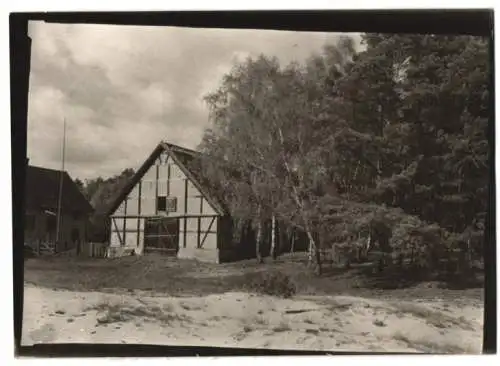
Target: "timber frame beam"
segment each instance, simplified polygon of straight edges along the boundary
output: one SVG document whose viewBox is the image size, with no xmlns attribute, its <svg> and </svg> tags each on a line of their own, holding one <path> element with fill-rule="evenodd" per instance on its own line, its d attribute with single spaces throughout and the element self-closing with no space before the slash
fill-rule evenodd
<svg viewBox="0 0 500 366">
<path fill-rule="evenodd" d="M 140 180 L 138 184 L 138 216 L 142 215 L 141 214 L 141 210 L 142 190 L 142 180 Z M 136 243 L 137 249 L 140 245 L 140 217 L 138 217 L 137 220 L 137 241 Z"/>
<path fill-rule="evenodd" d="M 198 217 L 197 220 L 197 248 L 200 248 L 201 246 L 201 240 L 200 242 L 201 234 L 201 217 Z M 200 214 L 204 213 L 203 212 L 203 198 L 201 195 L 200 200 Z"/>
<path fill-rule="evenodd" d="M 120 231 L 117 226 L 115 219 L 115 217 L 112 217 L 111 219 L 113 223 L 114 229 L 115 227 L 115 232 L 117 233 L 119 241 L 120 241 L 120 245 L 124 246 L 124 240 L 123 242 L 122 238 L 120 234 Z"/>
<path fill-rule="evenodd" d="M 125 218 L 123 220 L 123 244 L 121 245 L 125 245 L 126 243 L 126 227 L 127 219 Z M 127 211 L 127 208 L 128 196 L 126 196 L 124 202 L 124 214 L 126 218 Z"/>
<path fill-rule="evenodd" d="M 131 215 L 127 216 L 121 215 L 113 215 L 112 218 L 118 218 L 116 219 L 125 218 L 131 219 L 138 218 L 148 218 L 165 219 L 169 218 L 171 219 L 180 218 L 178 219 L 185 218 L 207 218 L 220 217 L 220 215 L 215 214 L 199 215 L 195 214 L 191 215 L 186 214 L 184 215 L 175 216 L 153 215 Z"/>
<path fill-rule="evenodd" d="M 186 216 L 188 211 L 188 206 L 187 208 L 188 202 L 188 178 L 184 179 L 184 215 Z M 183 247 L 186 248 L 187 246 L 186 242 L 187 236 L 187 218 L 188 217 L 184 217 L 183 224 Z"/>
<path fill-rule="evenodd" d="M 208 228 L 205 233 L 203 238 L 200 243 L 199 242 L 198 248 L 202 248 L 206 238 L 210 232 L 211 228 L 212 228 L 213 224 L 217 218 L 217 216 L 214 216 L 211 221 Z"/>
</svg>

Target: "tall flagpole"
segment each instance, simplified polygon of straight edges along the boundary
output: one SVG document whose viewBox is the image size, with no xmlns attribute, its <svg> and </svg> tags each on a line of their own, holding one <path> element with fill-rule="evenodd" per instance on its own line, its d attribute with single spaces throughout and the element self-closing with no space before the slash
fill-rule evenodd
<svg viewBox="0 0 500 366">
<path fill-rule="evenodd" d="M 63 179 L 64 175 L 65 163 L 65 156 L 66 124 L 66 120 L 64 117 L 63 127 L 63 131 L 62 152 L 62 167 L 60 173 L 59 191 L 58 200 L 57 216 L 56 231 L 56 249 L 60 239 L 61 212 L 62 200 Z"/>
</svg>

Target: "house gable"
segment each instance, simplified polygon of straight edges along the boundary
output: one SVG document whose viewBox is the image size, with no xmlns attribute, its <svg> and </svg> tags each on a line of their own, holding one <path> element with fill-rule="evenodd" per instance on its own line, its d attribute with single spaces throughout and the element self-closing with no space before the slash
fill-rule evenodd
<svg viewBox="0 0 500 366">
<path fill-rule="evenodd" d="M 211 197 L 197 179 L 172 148 L 174 147 L 179 149 L 179 154 L 190 150 L 177 147 L 173 145 L 162 142 L 155 149 L 129 182 L 124 188 L 113 204 L 108 212 L 108 216 L 116 216 L 123 215 L 126 211 L 128 215 L 132 215 L 131 210 L 135 211 L 135 206 L 131 207 L 128 206 L 130 199 L 139 197 L 139 189 L 141 194 L 142 200 L 145 204 L 141 209 L 141 215 L 155 215 L 156 199 L 157 195 L 171 196 L 167 182 L 169 173 L 172 180 L 187 180 L 189 192 L 196 192 L 195 195 L 202 197 L 206 208 L 211 207 L 215 214 L 224 215 L 225 211 L 218 202 Z M 184 211 L 184 208 L 178 206 L 177 211 L 180 209 Z M 185 201 L 177 199 L 178 204 Z"/>
<path fill-rule="evenodd" d="M 180 216 L 197 214 L 210 215 L 220 215 L 220 212 L 198 188 L 194 180 L 186 175 L 182 165 L 178 164 L 169 151 L 163 151 L 125 197 L 111 216 L 131 215 L 154 216 L 158 214 L 156 205 L 158 196 L 176 199 L 176 210 L 167 213 L 168 216 Z M 185 186 L 187 185 L 187 193 L 185 195 Z M 139 209 L 139 198 L 141 207 Z"/>
</svg>

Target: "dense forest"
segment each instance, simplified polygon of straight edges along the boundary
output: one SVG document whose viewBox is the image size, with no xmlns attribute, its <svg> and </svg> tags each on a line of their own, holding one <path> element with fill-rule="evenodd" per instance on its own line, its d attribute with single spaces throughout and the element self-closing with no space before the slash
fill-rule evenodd
<svg viewBox="0 0 500 366">
<path fill-rule="evenodd" d="M 344 36 L 301 64 L 281 65 L 276 58 L 262 55 L 237 64 L 224 76 L 219 88 L 205 97 L 210 109 L 210 128 L 206 130 L 199 149 L 205 153 L 204 174 L 228 201 L 232 215 L 240 220 L 239 231 L 249 222 L 256 232 L 258 261 L 262 261 L 260 246 L 262 227 L 268 220 L 277 220 L 308 235 L 310 248 L 309 259 L 316 272 L 321 273 L 321 257 L 324 250 L 344 251 L 363 250 L 378 242 L 379 249 L 387 254 L 381 265 L 387 261 L 402 264 L 411 256 L 411 265 L 426 269 L 441 267 L 443 258 L 457 254 L 455 271 L 466 272 L 474 258 L 481 258 L 486 214 L 488 208 L 489 164 L 488 124 L 490 120 L 490 94 L 489 44 L 485 39 L 469 36 L 368 34 L 363 36 L 364 51 L 356 52 L 352 39 Z"/>
</svg>

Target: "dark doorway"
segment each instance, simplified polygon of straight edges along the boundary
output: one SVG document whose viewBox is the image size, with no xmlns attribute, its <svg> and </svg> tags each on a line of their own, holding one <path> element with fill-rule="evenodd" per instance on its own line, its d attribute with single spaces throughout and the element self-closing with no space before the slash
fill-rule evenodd
<svg viewBox="0 0 500 366">
<path fill-rule="evenodd" d="M 77 228 L 73 228 L 71 232 L 71 240 L 73 243 L 79 240 L 80 238 L 80 233 L 78 229 Z"/>
<path fill-rule="evenodd" d="M 147 218 L 145 222 L 144 243 L 144 254 L 155 253 L 171 256 L 176 256 L 179 248 L 179 218 Z"/>
<path fill-rule="evenodd" d="M 46 225 L 46 229 L 50 234 L 54 234 L 55 235 L 57 224 L 57 217 L 53 215 L 47 215 Z"/>
</svg>

